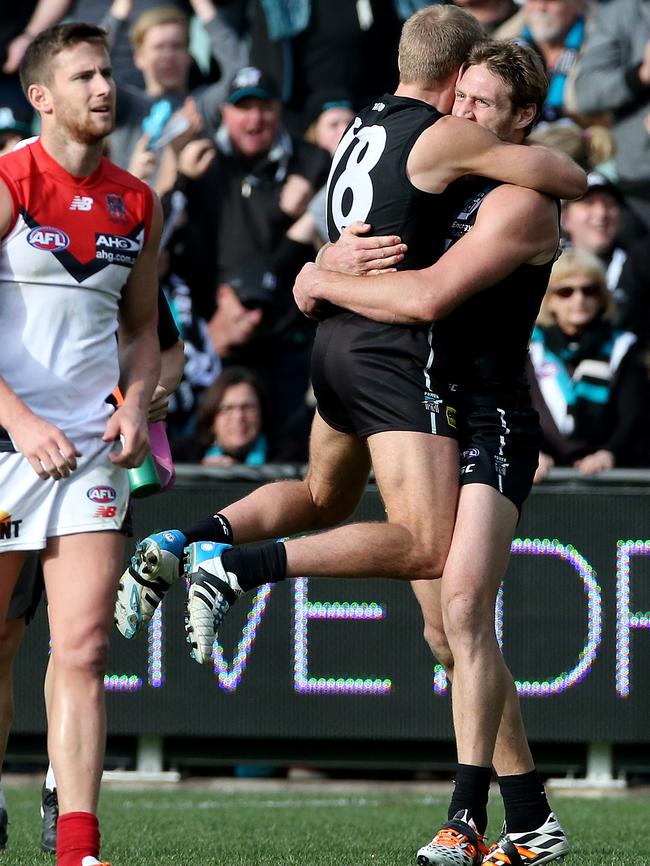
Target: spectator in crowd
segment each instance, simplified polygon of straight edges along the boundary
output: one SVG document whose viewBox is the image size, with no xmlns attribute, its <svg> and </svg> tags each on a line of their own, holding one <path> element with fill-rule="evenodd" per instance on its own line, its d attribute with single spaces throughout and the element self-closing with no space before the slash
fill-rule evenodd
<svg viewBox="0 0 650 866">
<path fill-rule="evenodd" d="M 569 118 L 563 118 L 558 121 L 552 122 L 542 122 L 533 130 L 529 137 L 529 143 L 558 149 L 566 153 L 588 173 L 611 163 L 615 153 L 615 144 L 610 132 L 605 126 L 598 124 L 591 125 L 585 128 Z"/>
<path fill-rule="evenodd" d="M 588 175 L 588 189 L 584 196 L 574 202 L 564 202 L 562 212 L 562 226 L 565 236 L 566 245 L 585 249 L 600 258 L 606 270 L 608 289 L 615 294 L 617 302 L 621 299 L 616 296 L 622 268 L 626 258 L 625 239 L 621 230 L 622 224 L 623 202 L 621 193 L 617 186 L 599 173 L 593 172 Z"/>
<path fill-rule="evenodd" d="M 511 18 L 493 34 L 497 38 L 517 38 L 533 46 L 543 58 L 549 79 L 549 90 L 541 114 L 542 120 L 553 121 L 567 114 L 569 110 L 567 99 L 576 70 L 576 65 L 584 44 L 587 25 L 587 0 L 524 0 L 521 11 Z"/>
<path fill-rule="evenodd" d="M 25 137 L 30 135 L 31 129 L 30 124 L 26 122 L 18 120 L 10 107 L 5 106 L 0 109 L 0 155 L 11 152 L 17 143 Z"/>
<path fill-rule="evenodd" d="M 6 72 L 16 71 L 28 44 L 38 33 L 63 19 L 66 15 L 75 19 L 100 26 L 111 31 L 114 71 L 117 82 L 121 85 L 127 84 L 142 89 L 144 85 L 142 73 L 134 63 L 133 51 L 127 30 L 141 14 L 161 5 L 172 5 L 189 16 L 194 12 L 207 29 L 214 29 L 214 0 L 113 0 L 112 4 L 104 0 L 28 0 L 11 16 L 7 16 L 3 8 L 3 22 L 9 17 L 9 22 L 16 34 L 7 49 Z M 199 74 L 195 64 L 192 72 Z M 198 81 L 192 82 L 195 86 L 202 82 Z"/>
<path fill-rule="evenodd" d="M 18 77 L 18 69 L 25 51 L 38 33 L 60 20 L 67 5 L 68 0 L 31 0 L 20 3 L 3 3 L 0 19 L 0 105 L 8 106 L 22 118 L 26 119 L 32 116 L 31 109 L 21 89 Z"/>
<path fill-rule="evenodd" d="M 209 466 L 230 466 L 241 464 L 256 466 L 265 463 L 268 458 L 267 421 L 267 401 L 264 389 L 258 378 L 250 371 L 242 367 L 229 367 L 217 379 L 204 393 L 198 410 L 196 435 L 176 442 L 173 447 L 174 458 L 180 462 L 199 462 Z"/>
<path fill-rule="evenodd" d="M 188 280 L 197 312 L 209 321 L 215 309 L 214 287 L 244 263 L 275 254 L 288 228 L 304 211 L 309 201 L 326 180 L 329 164 L 328 154 L 310 143 L 290 135 L 283 126 L 281 103 L 274 82 L 257 68 L 245 67 L 233 77 L 226 100 L 222 106 L 222 123 L 216 135 L 217 156 L 207 169 L 197 161 L 193 178 L 181 174 L 177 186 L 187 197 L 184 259 L 178 272 Z"/>
<path fill-rule="evenodd" d="M 649 299 L 650 283 L 647 264 L 650 259 L 650 238 L 644 231 L 639 237 L 635 232 L 640 224 L 627 209 L 619 187 L 598 172 L 588 174 L 588 190 L 582 198 L 572 202 L 564 202 L 562 220 L 566 245 L 589 251 L 597 256 L 605 266 L 607 284 L 615 302 L 615 320 L 618 327 L 634 332 L 645 345 L 650 337 L 650 306 Z"/>
<path fill-rule="evenodd" d="M 217 286 L 217 304 L 216 309 L 208 324 L 208 331 L 213 347 L 222 363 L 252 366 L 257 362 L 259 346 L 258 334 L 264 322 L 267 335 L 272 328 L 271 321 L 279 310 L 288 304 L 288 300 L 281 298 L 276 274 L 256 260 L 236 270 Z"/>
<path fill-rule="evenodd" d="M 309 124 L 305 132 L 305 139 L 318 146 L 333 156 L 337 146 L 345 130 L 354 117 L 354 108 L 352 99 L 347 92 L 327 89 L 321 92 L 314 94 L 306 110 L 306 114 Z"/>
<path fill-rule="evenodd" d="M 534 404 L 540 416 L 543 438 L 535 481 L 540 482 L 554 465 L 572 466 L 588 476 L 616 466 L 636 466 L 647 462 L 647 441 L 640 431 L 645 431 L 647 383 L 646 374 L 638 359 L 636 337 L 631 333 L 617 330 L 612 323 L 613 300 L 607 287 L 605 271 L 600 260 L 588 251 L 576 248 L 564 252 L 555 263 L 530 346 L 530 380 Z"/>
<path fill-rule="evenodd" d="M 239 13 L 239 19 L 250 32 L 250 63 L 268 73 L 275 81 L 284 102 L 286 124 L 293 134 L 302 135 L 308 124 L 307 107 L 311 97 L 326 88 L 345 89 L 349 91 L 356 106 L 363 105 L 382 93 L 393 90 L 398 76 L 396 60 L 400 23 L 419 8 L 428 5 L 429 0 L 364 0 L 358 3 L 347 0 L 295 0 L 291 4 L 278 0 L 226 0 L 222 15 Z"/>
<path fill-rule="evenodd" d="M 269 396 L 272 411 L 268 418 L 269 433 L 274 442 L 280 439 L 287 419 L 297 414 L 303 407 L 309 383 L 309 365 L 313 335 L 313 324 L 307 320 L 306 326 L 297 320 L 291 290 L 292 280 L 276 272 L 269 257 L 258 257 L 237 267 L 217 287 L 217 309 L 208 324 L 208 333 L 223 367 L 243 366 L 255 373 Z"/>
<path fill-rule="evenodd" d="M 519 4 L 513 0 L 454 0 L 455 5 L 462 7 L 477 19 L 487 34 L 493 34 L 520 10 Z"/>
<path fill-rule="evenodd" d="M 304 137 L 329 153 L 332 157 L 345 130 L 354 117 L 354 113 L 351 100 L 344 93 L 329 92 L 317 93 L 312 100 L 308 115 L 310 122 Z M 312 258 L 315 250 L 319 249 L 328 237 L 326 219 L 326 185 L 323 185 L 309 203 L 307 210 L 300 219 L 289 228 L 283 249 L 287 255 L 294 255 L 301 263 Z"/>
<path fill-rule="evenodd" d="M 577 71 L 574 96 L 575 110 L 590 116 L 607 112 L 611 115 L 612 132 L 616 143 L 615 161 L 619 184 L 629 206 L 645 225 L 646 230 L 650 230 L 650 144 L 648 140 L 648 116 L 650 112 L 650 5 L 647 0 L 613 0 L 602 5 L 591 29 Z"/>
<path fill-rule="evenodd" d="M 112 160 L 123 167 L 129 167 L 133 154 L 139 150 L 159 153 L 164 141 L 185 136 L 185 141 L 199 130 L 206 118 L 216 118 L 229 80 L 242 61 L 238 46 L 221 28 L 212 27 L 215 6 L 211 0 L 201 0 L 202 19 L 210 34 L 213 52 L 221 61 L 225 80 L 193 93 L 194 101 L 199 113 L 184 104 L 190 92 L 189 75 L 192 60 L 189 50 L 189 20 L 186 14 L 173 4 L 159 5 L 141 14 L 135 21 L 130 31 L 134 62 L 144 78 L 144 89 L 126 85 L 118 89 L 116 130 L 111 137 Z M 122 31 L 117 25 L 127 22 L 129 7 L 133 7 L 133 0 L 115 0 L 112 7 L 112 31 L 114 38 Z M 172 113 L 182 109 L 181 113 L 171 117 Z M 148 136 L 142 143 L 143 132 Z M 212 18 L 205 17 L 212 11 Z M 198 6 L 198 0 L 192 0 Z"/>
</svg>

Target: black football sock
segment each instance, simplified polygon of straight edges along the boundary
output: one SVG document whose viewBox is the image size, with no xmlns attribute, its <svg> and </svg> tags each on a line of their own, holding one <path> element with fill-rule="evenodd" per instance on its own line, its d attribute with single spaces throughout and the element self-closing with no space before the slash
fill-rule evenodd
<svg viewBox="0 0 650 866">
<path fill-rule="evenodd" d="M 507 831 L 516 833 L 530 831 L 542 826 L 552 811 L 547 800 L 545 790 L 536 770 L 523 774 L 503 776 L 498 777 L 499 785 L 504 804 L 505 820 Z"/>
<path fill-rule="evenodd" d="M 225 550 L 221 556 L 221 560 L 225 569 L 234 573 L 240 586 L 245 592 L 259 587 L 267 583 L 275 583 L 287 578 L 287 558 L 285 546 L 282 542 L 265 542 L 260 544 L 248 546 L 244 548 L 237 547 Z"/>
<path fill-rule="evenodd" d="M 233 533 L 229 521 L 222 514 L 218 513 L 195 523 L 188 529 L 182 531 L 187 540 L 187 544 L 200 541 L 210 541 L 220 543 L 233 544 Z"/>
<path fill-rule="evenodd" d="M 453 819 L 457 812 L 467 810 L 476 825 L 478 832 L 483 835 L 487 827 L 487 805 L 489 793 L 489 787 L 492 774 L 492 768 L 472 765 L 458 764 L 455 776 L 455 786 L 448 812 L 448 819 Z"/>
</svg>

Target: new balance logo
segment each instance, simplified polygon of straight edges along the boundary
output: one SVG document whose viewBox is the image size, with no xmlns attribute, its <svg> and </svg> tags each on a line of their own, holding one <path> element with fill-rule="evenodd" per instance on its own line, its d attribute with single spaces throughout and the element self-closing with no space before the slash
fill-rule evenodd
<svg viewBox="0 0 650 866">
<path fill-rule="evenodd" d="M 87 212 L 91 210 L 93 205 L 93 198 L 79 195 L 75 195 L 68 210 L 74 210 L 83 211 Z"/>
</svg>

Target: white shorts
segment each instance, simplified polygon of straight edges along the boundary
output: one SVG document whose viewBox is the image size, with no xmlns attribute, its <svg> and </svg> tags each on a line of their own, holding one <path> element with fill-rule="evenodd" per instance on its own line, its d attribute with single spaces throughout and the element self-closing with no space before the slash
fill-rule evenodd
<svg viewBox="0 0 650 866">
<path fill-rule="evenodd" d="M 79 448 L 83 456 L 78 459 L 78 467 L 68 478 L 57 480 L 39 478 L 26 458 L 21 453 L 0 453 L 0 553 L 16 550 L 40 550 L 46 547 L 48 538 L 80 533 L 122 529 L 129 499 L 129 484 L 126 470 L 111 463 L 108 456 L 114 445 L 94 439 L 82 444 Z"/>
</svg>

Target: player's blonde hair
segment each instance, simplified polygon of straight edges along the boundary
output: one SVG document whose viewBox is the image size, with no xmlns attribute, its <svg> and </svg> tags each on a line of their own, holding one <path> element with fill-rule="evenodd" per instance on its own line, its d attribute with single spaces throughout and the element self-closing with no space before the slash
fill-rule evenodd
<svg viewBox="0 0 650 866">
<path fill-rule="evenodd" d="M 474 16 L 459 7 L 452 5 L 431 5 L 423 8 L 407 19 L 403 26 L 399 46 L 400 82 L 404 84 L 416 84 L 426 88 L 435 87 L 457 72 L 466 59 L 473 46 L 485 37 L 484 31 Z"/>
<path fill-rule="evenodd" d="M 172 4 L 164 4 L 143 12 L 135 21 L 129 32 L 129 38 L 135 51 L 140 49 L 147 33 L 154 27 L 169 24 L 178 24 L 184 30 L 186 44 L 189 45 L 189 21 L 184 12 Z"/>
</svg>

